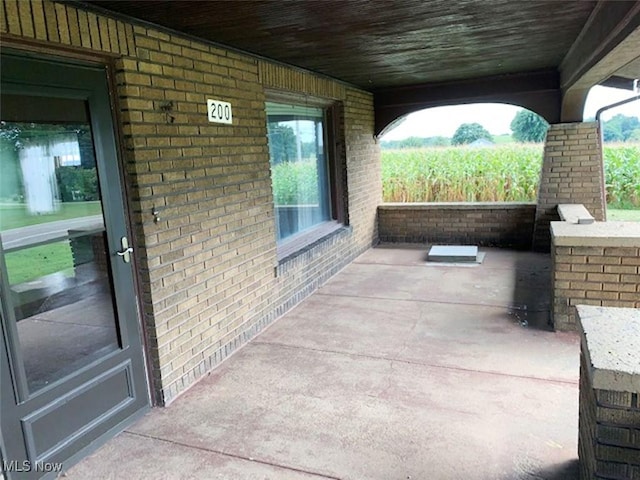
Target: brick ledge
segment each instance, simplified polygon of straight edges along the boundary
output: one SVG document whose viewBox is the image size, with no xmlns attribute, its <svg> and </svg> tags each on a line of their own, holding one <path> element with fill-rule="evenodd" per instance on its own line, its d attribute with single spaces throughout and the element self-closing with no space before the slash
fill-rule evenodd
<svg viewBox="0 0 640 480">
<path fill-rule="evenodd" d="M 592 387 L 596 389 L 636 393 L 640 393 L 640 309 L 628 308 L 602 307 L 577 305 L 577 315 L 582 339 L 583 351 L 588 368 L 586 372 L 591 380 Z"/>
<path fill-rule="evenodd" d="M 553 238 L 553 243 L 557 246 L 570 246 L 574 247 L 583 246 L 608 247 L 637 247 L 640 243 L 640 222 L 622 222 L 618 221 L 606 222 L 597 222 L 590 224 L 579 225 L 560 221 L 562 222 L 551 222 L 551 234 Z"/>
<path fill-rule="evenodd" d="M 519 209 L 525 207 L 536 208 L 536 202 L 439 202 L 393 203 L 389 202 L 378 205 L 378 209 L 385 210 L 473 210 L 486 210 L 509 209 Z"/>
</svg>

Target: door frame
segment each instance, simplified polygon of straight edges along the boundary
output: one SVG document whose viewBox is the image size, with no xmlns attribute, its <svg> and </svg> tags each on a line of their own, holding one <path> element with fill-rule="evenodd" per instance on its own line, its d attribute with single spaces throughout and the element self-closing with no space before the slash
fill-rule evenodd
<svg viewBox="0 0 640 480">
<path fill-rule="evenodd" d="M 136 252 L 145 251 L 141 248 L 143 245 L 141 227 L 135 224 L 131 215 L 133 208 L 131 203 L 132 193 L 133 176 L 126 167 L 126 152 L 124 138 L 122 117 L 116 81 L 117 63 L 122 55 L 113 53 L 93 51 L 71 46 L 55 45 L 46 42 L 3 34 L 3 51 L 9 53 L 13 52 L 25 56 L 48 59 L 62 63 L 100 67 L 105 69 L 109 93 L 109 98 L 115 143 L 118 168 L 122 189 L 122 201 L 129 242 Z M 142 347 L 144 359 L 148 398 L 152 407 L 159 405 L 156 395 L 155 381 L 153 375 L 153 365 L 150 355 L 150 347 L 151 343 L 144 319 L 142 279 L 140 277 L 140 256 L 135 253 L 132 257 L 133 278 L 136 300 L 136 307 L 139 327 L 142 334 Z"/>
<path fill-rule="evenodd" d="M 88 51 L 72 47 L 54 46 L 48 43 L 24 39 L 9 35 L 3 35 L 3 53 L 20 55 L 26 57 L 48 60 L 62 64 L 86 66 L 103 69 L 108 89 L 108 100 L 113 134 L 115 154 L 122 194 L 121 203 L 123 210 L 125 231 L 135 251 L 140 252 L 144 251 L 140 246 L 140 238 L 143 238 L 140 225 L 135 224 L 131 216 L 132 206 L 131 202 L 132 176 L 126 167 L 122 122 L 117 92 L 116 72 L 119 55 Z M 140 274 L 140 258 L 134 254 L 131 263 L 136 319 L 140 335 L 141 349 L 148 406 L 153 407 L 157 405 L 154 386 L 153 371 L 149 350 L 150 340 L 146 326 L 142 301 L 143 295 Z M 65 463 L 70 466 L 76 463 L 121 431 L 130 421 L 145 414 L 149 409 L 144 409 L 125 422 L 114 426 L 99 438 L 69 458 Z M 0 459 L 7 460 L 5 441 L 0 428 Z M 0 346 L 0 354 L 9 358 L 8 346 L 3 337 Z M 5 478 L 2 464 L 0 464 L 0 480 Z"/>
</svg>

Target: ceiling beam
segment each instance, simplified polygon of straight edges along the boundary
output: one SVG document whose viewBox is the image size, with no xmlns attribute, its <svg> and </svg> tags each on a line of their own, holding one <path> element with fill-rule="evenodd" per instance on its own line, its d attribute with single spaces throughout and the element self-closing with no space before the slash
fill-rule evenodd
<svg viewBox="0 0 640 480">
<path fill-rule="evenodd" d="M 634 79 L 627 78 L 614 75 L 603 81 L 599 83 L 602 86 L 621 89 L 632 90 L 634 89 Z"/>
<path fill-rule="evenodd" d="M 559 67 L 560 73 L 560 82 L 563 96 L 561 118 L 565 122 L 581 121 L 586 96 L 591 87 L 606 80 L 627 64 L 640 56 L 640 1 L 606 1 L 600 0 Z"/>
<path fill-rule="evenodd" d="M 374 91 L 375 119 L 375 132 L 378 137 L 392 124 L 401 117 L 413 112 L 428 108 L 441 106 L 476 103 L 506 103 L 525 107 L 539 114 L 551 123 L 557 123 L 560 119 L 560 101 L 561 97 L 558 72 L 554 70 L 539 71 L 479 78 L 458 81 L 385 88 Z"/>
</svg>

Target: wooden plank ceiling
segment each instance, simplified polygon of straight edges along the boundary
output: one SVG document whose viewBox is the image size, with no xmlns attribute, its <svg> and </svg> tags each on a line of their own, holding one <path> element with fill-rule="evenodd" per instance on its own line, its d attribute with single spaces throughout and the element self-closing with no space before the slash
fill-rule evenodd
<svg viewBox="0 0 640 480">
<path fill-rule="evenodd" d="M 194 1 L 159 1 L 93 0 L 86 3 L 222 44 L 325 74 L 372 91 L 393 87 L 463 80 L 498 75 L 556 69 L 580 33 L 596 3 L 589 0 L 384 0 Z"/>
</svg>

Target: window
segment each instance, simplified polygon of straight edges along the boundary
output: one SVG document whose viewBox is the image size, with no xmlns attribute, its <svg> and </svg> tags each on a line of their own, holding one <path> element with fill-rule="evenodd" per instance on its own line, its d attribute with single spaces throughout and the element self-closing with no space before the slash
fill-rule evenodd
<svg viewBox="0 0 640 480">
<path fill-rule="evenodd" d="M 268 139 L 276 222 L 277 238 L 279 245 L 293 240 L 322 227 L 338 226 L 333 220 L 341 220 L 340 208 L 336 201 L 337 173 L 334 160 L 330 156 L 329 140 L 332 136 L 331 107 L 327 107 L 266 102 Z"/>
</svg>

